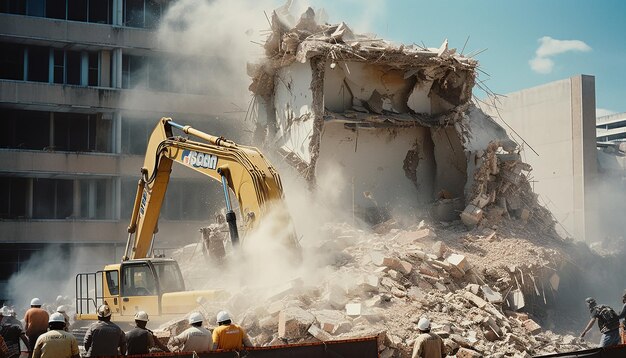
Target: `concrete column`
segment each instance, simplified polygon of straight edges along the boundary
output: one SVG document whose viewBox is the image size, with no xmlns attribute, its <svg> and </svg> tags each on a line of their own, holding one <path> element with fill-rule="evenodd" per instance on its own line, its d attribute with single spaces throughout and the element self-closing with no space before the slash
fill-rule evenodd
<svg viewBox="0 0 626 358">
<path fill-rule="evenodd" d="M 112 145 L 112 149 L 113 153 L 121 154 L 121 149 L 122 145 L 122 115 L 120 111 L 116 111 L 113 116 L 113 122 Z"/>
<path fill-rule="evenodd" d="M 113 12 L 112 25 L 115 26 L 123 26 L 123 0 L 113 0 Z"/>
<path fill-rule="evenodd" d="M 96 182 L 93 180 L 89 180 L 89 185 L 88 212 L 88 218 L 91 219 L 95 219 L 96 213 L 96 197 L 97 199 Z"/>
<path fill-rule="evenodd" d="M 122 51 L 119 47 L 113 50 L 112 57 L 112 64 L 111 68 L 112 72 L 111 79 L 112 81 L 111 86 L 114 88 L 122 88 Z"/>
<path fill-rule="evenodd" d="M 111 51 L 106 50 L 102 50 L 99 54 L 100 60 L 100 78 L 99 85 L 102 87 L 111 87 L 111 64 L 112 66 L 111 57 Z"/>
<path fill-rule="evenodd" d="M 121 201 L 123 198 L 121 198 L 121 179 L 122 178 L 118 177 L 113 179 L 114 189 L 115 187 L 114 194 L 114 199 L 113 201 L 114 205 L 112 219 L 116 220 L 120 220 L 121 216 Z M 124 198 L 124 200 L 127 200 L 127 198 Z"/>
<path fill-rule="evenodd" d="M 28 218 L 32 218 L 33 216 L 33 178 L 28 178 L 27 180 L 26 201 L 26 217 Z"/>
<path fill-rule="evenodd" d="M 80 70 L 81 68 L 80 77 L 80 85 L 83 86 L 88 86 L 88 79 L 89 61 L 89 57 L 87 52 L 83 51 L 81 53 L 81 63 Z"/>
<path fill-rule="evenodd" d="M 28 56 L 29 54 L 28 47 L 25 47 L 24 50 L 24 62 L 23 75 L 23 79 L 24 81 L 28 81 Z"/>
<path fill-rule="evenodd" d="M 81 216 L 81 193 L 80 180 L 74 178 L 73 183 L 73 204 L 72 217 L 76 218 L 80 218 Z"/>
<path fill-rule="evenodd" d="M 50 112 L 49 115 L 49 128 L 50 126 L 49 135 L 49 147 L 54 149 L 55 145 L 55 139 L 54 141 L 55 133 L 54 116 L 54 112 Z"/>
<path fill-rule="evenodd" d="M 54 50 L 55 49 L 51 48 L 49 50 L 49 75 L 48 82 L 50 83 L 54 83 Z"/>
</svg>

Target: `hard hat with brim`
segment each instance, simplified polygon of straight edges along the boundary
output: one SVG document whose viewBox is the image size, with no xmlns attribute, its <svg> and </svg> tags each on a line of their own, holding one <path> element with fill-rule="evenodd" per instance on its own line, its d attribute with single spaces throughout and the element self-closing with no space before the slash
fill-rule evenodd
<svg viewBox="0 0 626 358">
<path fill-rule="evenodd" d="M 111 315 L 111 311 L 108 305 L 101 305 L 98 309 L 97 313 L 98 317 L 104 317 L 102 318 L 110 317 Z"/>
<path fill-rule="evenodd" d="M 8 316 L 11 315 L 11 310 L 6 306 L 2 306 L 4 307 L 0 308 L 0 315 L 4 316 Z"/>
<path fill-rule="evenodd" d="M 38 298 L 33 298 L 31 301 L 30 305 L 33 306 L 41 306 L 42 304 L 41 300 Z"/>
<path fill-rule="evenodd" d="M 65 317 L 60 313 L 54 313 L 50 315 L 48 322 L 51 323 L 56 322 L 61 323 L 65 323 Z"/>
<path fill-rule="evenodd" d="M 197 312 L 193 312 L 189 317 L 188 319 L 188 323 L 191 324 L 201 322 L 205 319 L 204 318 L 201 314 Z"/>
<path fill-rule="evenodd" d="M 148 314 L 144 311 L 138 311 L 135 315 L 134 319 L 138 321 L 142 321 L 147 322 L 149 321 L 148 316 Z"/>
<path fill-rule="evenodd" d="M 231 320 L 229 313 L 225 311 L 221 311 L 217 314 L 216 319 L 216 321 L 219 323 Z"/>
<path fill-rule="evenodd" d="M 426 330 L 430 329 L 430 320 L 427 318 L 423 317 L 419 319 L 418 325 L 418 329 L 422 331 L 426 331 Z"/>
</svg>

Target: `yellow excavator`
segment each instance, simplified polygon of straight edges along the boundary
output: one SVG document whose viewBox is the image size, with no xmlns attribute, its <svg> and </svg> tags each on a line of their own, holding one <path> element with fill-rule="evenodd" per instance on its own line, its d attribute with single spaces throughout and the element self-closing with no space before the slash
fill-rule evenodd
<svg viewBox="0 0 626 358">
<path fill-rule="evenodd" d="M 197 308 L 200 299 L 219 300 L 226 294 L 219 290 L 187 291 L 177 262 L 171 259 L 151 258 L 155 235 L 161 208 L 168 185 L 173 162 L 177 162 L 201 173 L 221 183 L 225 197 L 226 216 L 232 244 L 235 249 L 240 241 L 237 223 L 237 217 L 231 205 L 230 190 L 237 200 L 244 231 L 250 233 L 271 210 L 284 205 L 282 186 L 279 175 L 257 148 L 240 145 L 221 137 L 213 136 L 188 126 L 177 124 L 169 118 L 161 118 L 150 136 L 138 186 L 129 227 L 127 244 L 121 263 L 108 265 L 101 271 L 94 273 L 81 273 L 76 276 L 76 320 L 95 320 L 98 305 L 105 303 L 110 306 L 114 321 L 132 322 L 137 311 L 142 310 L 155 318 L 159 317 L 163 320 L 181 316 Z M 173 129 L 177 129 L 202 141 L 173 135 Z M 295 248 L 300 246 L 292 229 L 288 244 Z M 243 245 L 246 236 L 240 240 Z M 283 224 L 291 226 L 290 222 Z"/>
</svg>

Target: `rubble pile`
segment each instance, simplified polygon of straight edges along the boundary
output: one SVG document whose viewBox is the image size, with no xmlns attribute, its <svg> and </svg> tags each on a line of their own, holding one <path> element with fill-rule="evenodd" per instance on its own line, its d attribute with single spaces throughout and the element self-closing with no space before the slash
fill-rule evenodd
<svg viewBox="0 0 626 358">
<path fill-rule="evenodd" d="M 416 325 L 421 316 L 428 316 L 433 323 L 433 330 L 445 339 L 448 354 L 466 357 L 494 356 L 525 356 L 569 351 L 588 348 L 588 344 L 570 335 L 558 335 L 541 327 L 536 317 L 524 312 L 524 297 L 536 292 L 526 284 L 539 288 L 554 277 L 542 277 L 541 267 L 554 265 L 565 259 L 560 240 L 533 240 L 539 237 L 517 230 L 524 225 L 521 220 L 505 220 L 502 231 L 510 234 L 517 231 L 522 237 L 502 237 L 499 230 L 488 232 L 478 229 L 469 232 L 460 221 L 451 224 L 433 223 L 429 226 L 423 222 L 409 229 L 403 229 L 393 219 L 372 228 L 372 232 L 357 229 L 347 224 L 327 224 L 323 230 L 327 234 L 309 254 L 326 258 L 320 270 L 329 269 L 322 279 L 312 286 L 305 278 L 298 278 L 262 294 L 251 287 L 244 287 L 226 302 L 204 307 L 207 317 L 224 305 L 235 315 L 257 345 L 277 345 L 362 337 L 378 335 L 381 357 L 409 357 L 417 332 Z M 172 335 L 185 328 L 184 324 L 173 325 Z M 251 306 L 248 297 L 259 297 Z M 519 249 L 509 250 L 513 244 Z"/>
<path fill-rule="evenodd" d="M 554 230 L 555 221 L 551 213 L 538 203 L 537 196 L 532 190 L 528 178 L 529 174 L 532 169 L 527 163 L 522 162 L 517 144 L 510 139 L 491 141 L 485 149 L 476 154 L 476 168 L 474 172 L 473 185 L 471 189 L 468 204 L 460 215 L 461 219 L 466 226 L 473 227 L 482 222 L 481 226 L 490 226 L 497 225 L 503 217 L 521 219 L 524 223 L 528 223 L 554 238 L 559 237 Z"/>
</svg>

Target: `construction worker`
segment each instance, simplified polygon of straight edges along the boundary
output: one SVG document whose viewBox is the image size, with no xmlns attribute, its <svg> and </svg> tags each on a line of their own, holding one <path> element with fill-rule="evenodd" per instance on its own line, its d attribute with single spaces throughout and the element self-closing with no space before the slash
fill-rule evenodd
<svg viewBox="0 0 626 358">
<path fill-rule="evenodd" d="M 143 311 L 140 311 L 135 314 L 135 319 L 136 327 L 126 333 L 126 355 L 137 354 L 148 354 L 151 347 L 156 347 L 165 352 L 169 352 L 169 349 L 158 340 L 153 334 L 153 332 L 146 328 L 147 323 L 149 320 L 147 313 Z"/>
<path fill-rule="evenodd" d="M 6 344 L 8 349 L 7 358 L 16 358 L 20 356 L 20 338 L 26 347 L 28 347 L 28 340 L 22 329 L 22 326 L 20 322 L 12 316 L 13 312 L 8 307 L 4 306 L 0 310 L 0 322 L 2 322 L 0 328 L 0 333 Z"/>
<path fill-rule="evenodd" d="M 66 332 L 64 329 L 66 325 L 64 316 L 60 313 L 57 312 L 50 315 L 49 322 L 49 331 L 41 335 L 37 340 L 34 346 L 33 358 L 79 358 L 79 352 L 76 338 L 70 333 Z"/>
<path fill-rule="evenodd" d="M 88 329 L 84 338 L 84 347 L 87 352 L 85 357 L 111 356 L 123 355 L 126 350 L 126 346 L 125 335 L 122 329 L 111 321 L 111 311 L 108 305 L 101 305 L 97 311 L 98 322 L 93 323 Z"/>
<path fill-rule="evenodd" d="M 596 300 L 590 296 L 585 301 L 590 312 L 591 319 L 580 335 L 580 338 L 584 338 L 585 334 L 592 328 L 594 324 L 597 320 L 599 329 L 602 334 L 600 342 L 600 347 L 607 347 L 616 345 L 620 343 L 619 326 L 619 319 L 617 314 L 611 307 L 604 305 L 597 305 Z"/>
<path fill-rule="evenodd" d="M 65 321 L 65 326 L 64 330 L 67 331 L 69 331 L 69 317 L 66 312 L 66 307 L 63 305 L 62 305 L 58 307 L 56 311 L 57 313 L 61 313 L 64 317 Z"/>
<path fill-rule="evenodd" d="M 618 316 L 619 320 L 625 320 L 620 323 L 620 328 L 621 344 L 626 344 L 626 329 L 624 328 L 625 324 L 624 323 L 626 320 L 626 289 L 625 289 L 622 296 L 622 303 L 624 304 L 622 309 Z"/>
<path fill-rule="evenodd" d="M 418 330 L 420 333 L 415 340 L 415 341 L 412 353 L 412 358 L 441 358 L 446 356 L 445 346 L 441 337 L 434 333 L 430 332 L 431 327 L 431 323 L 428 318 L 422 317 L 418 322 Z"/>
<path fill-rule="evenodd" d="M 43 302 L 38 298 L 32 298 L 30 305 L 31 308 L 27 310 L 24 317 L 25 333 L 28 338 L 28 348 L 29 352 L 32 352 L 38 337 L 47 331 L 48 327 L 49 313 L 41 308 Z"/>
<path fill-rule="evenodd" d="M 252 344 L 248 336 L 245 332 L 244 329 L 237 325 L 232 323 L 230 316 L 227 311 L 220 311 L 217 315 L 216 319 L 219 326 L 214 329 L 212 337 L 213 337 L 213 346 L 215 349 L 230 350 L 240 350 L 243 346 L 248 347 L 252 347 Z"/>
<path fill-rule="evenodd" d="M 178 335 L 170 339 L 169 345 L 175 347 L 177 352 L 194 352 L 199 353 L 211 351 L 213 345 L 210 331 L 202 326 L 204 318 L 199 312 L 192 312 L 188 319 L 188 323 L 192 326 Z"/>
</svg>

